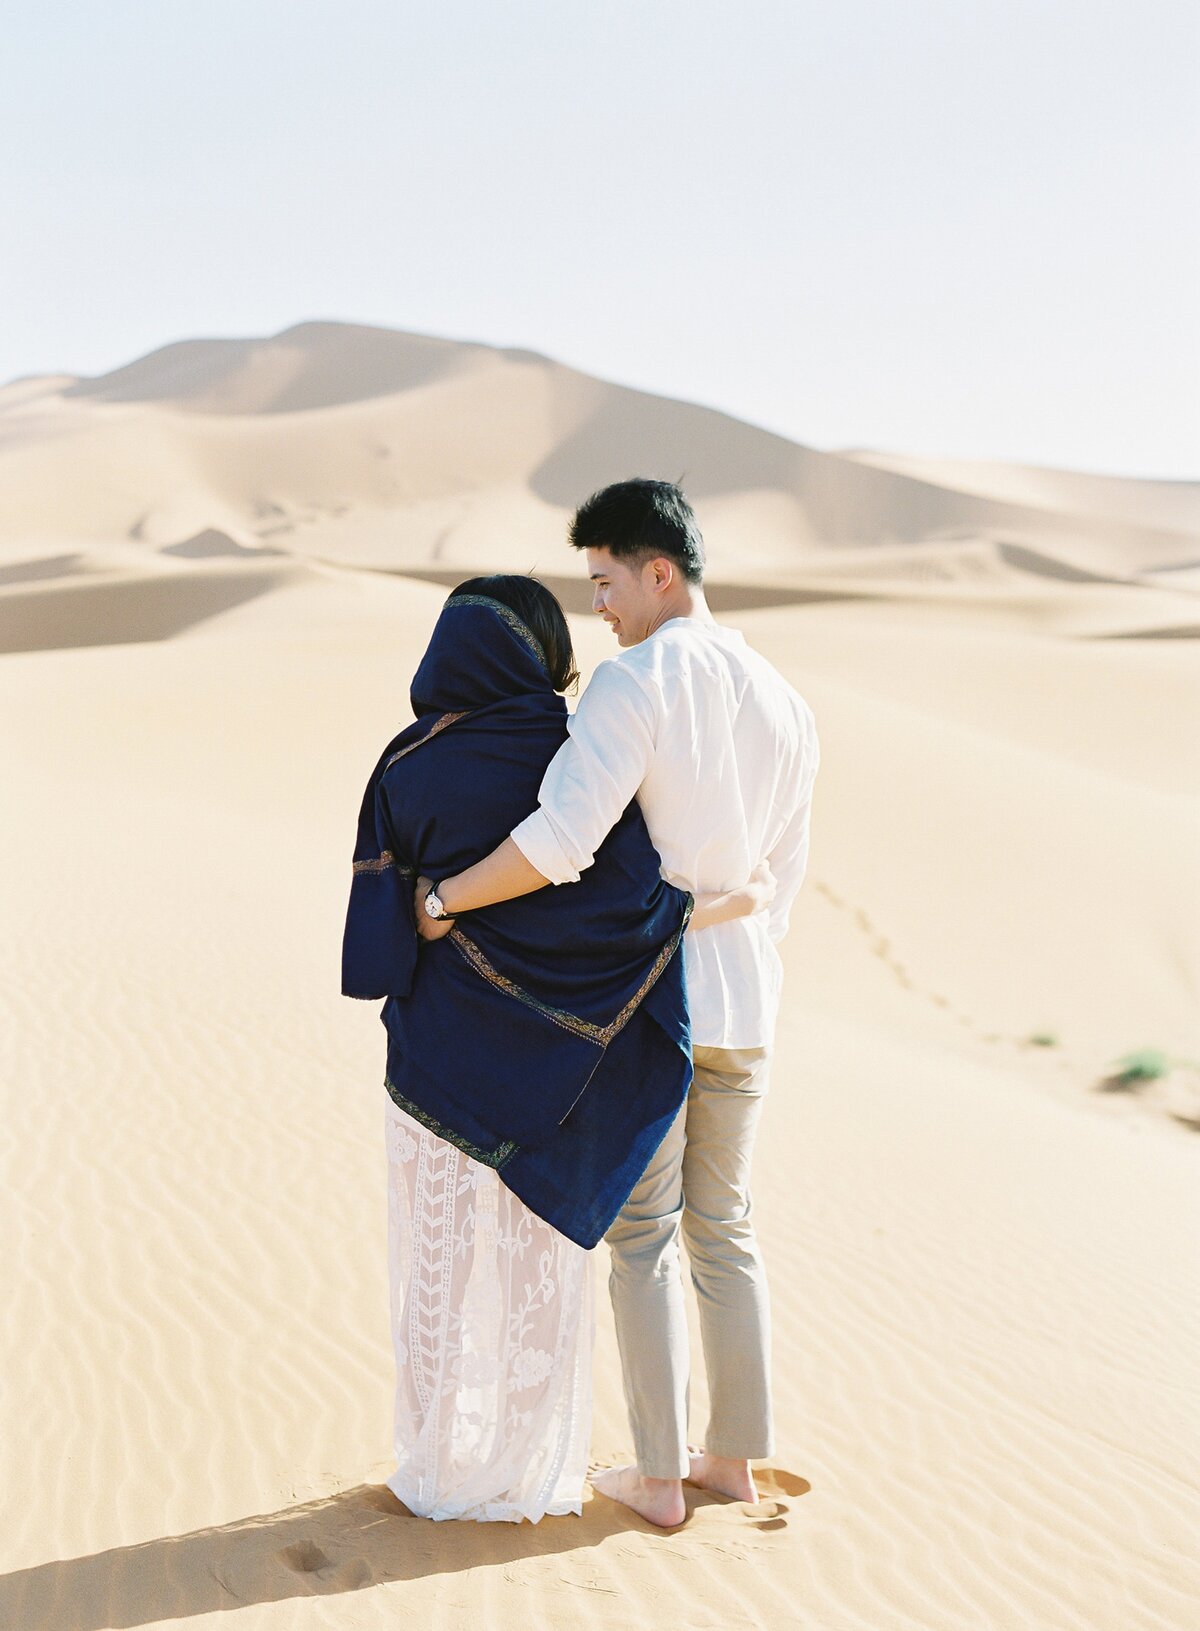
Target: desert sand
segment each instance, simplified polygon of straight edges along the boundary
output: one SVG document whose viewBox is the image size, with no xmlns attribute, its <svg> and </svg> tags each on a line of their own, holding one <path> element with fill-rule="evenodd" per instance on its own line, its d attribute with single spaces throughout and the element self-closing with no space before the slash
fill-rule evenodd
<svg viewBox="0 0 1200 1631">
<path fill-rule="evenodd" d="M 531 354 L 327 323 L 263 339 L 175 344 L 101 379 L 25 379 L 0 390 L 0 713 L 5 775 L 3 1230 L 8 1264 L 0 1626 L 11 1631 L 82 1631 L 160 1625 L 769 1631 L 1175 1631 L 1198 1620 L 1200 1001 L 1200 487 L 864 452 L 818 453 L 708 410 L 608 385 Z M 823 742 L 810 871 L 786 946 L 785 1012 L 757 1168 L 756 1205 L 775 1296 L 778 1447 L 754 1507 L 691 1494 L 688 1523 L 663 1534 L 602 1497 L 540 1526 L 433 1524 L 407 1516 L 387 1492 L 392 1374 L 386 1311 L 382 1032 L 373 1006 L 339 996 L 340 942 L 358 797 L 381 745 L 407 720 L 407 684 L 448 586 L 474 571 L 536 569 L 563 593 L 586 670 L 612 651 L 563 536 L 569 510 L 597 485 L 635 473 L 683 478 L 706 530 L 714 606 L 784 671 L 815 707 Z M 602 1289 L 593 1455 L 614 1462 L 629 1452 L 608 1303 Z M 1152 1047 L 1171 1067 L 1156 1080 L 1115 1085 L 1116 1059 Z"/>
</svg>

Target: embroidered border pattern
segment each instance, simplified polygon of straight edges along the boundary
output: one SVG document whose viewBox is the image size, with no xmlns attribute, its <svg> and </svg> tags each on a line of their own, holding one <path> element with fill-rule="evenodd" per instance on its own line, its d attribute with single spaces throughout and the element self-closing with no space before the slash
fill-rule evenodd
<svg viewBox="0 0 1200 1631">
<path fill-rule="evenodd" d="M 680 929 L 661 949 L 643 983 L 611 1022 L 602 1026 L 545 1003 L 499 972 L 479 947 L 458 928 L 453 929 L 448 937 L 459 953 L 481 976 L 496 988 L 533 1009 L 568 1032 L 606 1048 L 625 1026 L 664 971 L 678 949 L 694 904 L 693 898 L 689 895 Z"/>
<path fill-rule="evenodd" d="M 401 876 L 415 876 L 413 869 L 397 862 L 391 851 L 385 849 L 377 859 L 369 858 L 353 862 L 351 871 L 355 874 L 377 874 L 394 867 Z"/>
<path fill-rule="evenodd" d="M 541 644 L 525 622 L 505 603 L 491 597 L 479 595 L 454 595 L 446 602 L 447 606 L 481 606 L 494 610 L 528 648 L 542 666 L 549 669 Z"/>
<path fill-rule="evenodd" d="M 389 758 L 385 767 L 385 771 L 400 759 L 423 745 L 446 728 L 466 716 L 467 710 L 444 714 L 438 718 L 424 736 L 399 750 Z"/>
<path fill-rule="evenodd" d="M 513 1141 L 507 1139 L 490 1152 L 474 1144 L 456 1131 L 446 1126 L 424 1109 L 406 1098 L 385 1075 L 384 1085 L 393 1102 L 419 1123 L 476 1161 L 498 1171 L 521 1147 Z"/>
</svg>

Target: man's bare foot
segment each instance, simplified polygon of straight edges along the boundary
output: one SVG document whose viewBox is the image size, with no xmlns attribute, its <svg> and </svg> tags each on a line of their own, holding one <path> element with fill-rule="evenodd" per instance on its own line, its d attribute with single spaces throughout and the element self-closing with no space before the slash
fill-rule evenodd
<svg viewBox="0 0 1200 1631">
<path fill-rule="evenodd" d="M 674 1527 L 685 1521 L 686 1509 L 680 1480 L 657 1479 L 643 1476 L 633 1464 L 604 1470 L 593 1474 L 590 1479 L 594 1488 L 611 1499 L 621 1502 L 650 1522 L 664 1528 Z"/>
<path fill-rule="evenodd" d="M 711 1492 L 721 1494 L 736 1500 L 751 1503 L 757 1502 L 759 1498 L 748 1461 L 719 1457 L 689 1446 L 690 1462 L 688 1481 Z"/>
</svg>

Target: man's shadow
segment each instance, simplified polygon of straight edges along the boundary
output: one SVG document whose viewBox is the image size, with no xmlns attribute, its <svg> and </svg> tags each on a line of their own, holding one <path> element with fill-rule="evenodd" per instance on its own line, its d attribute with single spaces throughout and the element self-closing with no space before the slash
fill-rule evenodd
<svg viewBox="0 0 1200 1631">
<path fill-rule="evenodd" d="M 276 1512 L 82 1557 L 41 1564 L 0 1577 L 0 1626 L 54 1627 L 56 1631 L 104 1631 L 294 1598 L 354 1591 L 382 1582 L 409 1580 L 594 1547 L 609 1536 L 651 1528 L 612 1500 L 592 1498 L 581 1517 L 548 1518 L 537 1524 L 434 1522 L 413 1517 L 384 1485 L 363 1485 Z M 689 1506 L 709 1504 L 702 1492 L 689 1491 Z"/>
</svg>

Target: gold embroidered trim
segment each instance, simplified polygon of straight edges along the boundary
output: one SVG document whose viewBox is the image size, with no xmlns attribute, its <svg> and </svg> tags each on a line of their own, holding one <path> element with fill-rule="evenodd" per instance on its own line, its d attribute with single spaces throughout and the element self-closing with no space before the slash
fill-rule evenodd
<svg viewBox="0 0 1200 1631">
<path fill-rule="evenodd" d="M 356 874 L 377 874 L 394 867 L 400 875 L 415 876 L 413 869 L 397 862 L 391 851 L 384 850 L 377 859 L 368 858 L 352 863 L 352 871 Z"/>
<path fill-rule="evenodd" d="M 391 851 L 383 850 L 378 858 L 366 858 L 352 863 L 353 874 L 378 875 L 394 866 L 401 876 L 416 876 L 415 870 L 397 862 Z M 400 759 L 425 743 L 446 728 L 466 716 L 466 711 L 446 713 L 438 718 L 424 736 L 399 750 L 388 759 L 385 771 Z"/>
<path fill-rule="evenodd" d="M 605 1048 L 622 1030 L 664 971 L 678 948 L 695 902 L 689 894 L 680 929 L 662 948 L 641 986 L 609 1024 L 602 1026 L 545 1003 L 500 973 L 477 945 L 458 928 L 451 930 L 448 938 L 463 958 L 485 979 L 499 990 L 537 1011 L 550 1021 L 571 1033 Z"/>
<path fill-rule="evenodd" d="M 476 944 L 456 928 L 450 931 L 449 939 L 466 961 L 486 980 L 498 989 L 535 1010 L 564 1029 L 587 1040 L 603 1044 L 603 1028 L 542 1002 L 500 973 Z"/>
<path fill-rule="evenodd" d="M 467 710 L 445 714 L 439 717 L 424 736 L 399 750 L 388 759 L 385 770 L 390 768 L 394 763 L 430 740 L 446 728 L 466 716 Z"/>
<path fill-rule="evenodd" d="M 549 669 L 541 644 L 526 623 L 505 603 L 491 597 L 479 595 L 454 595 L 446 602 L 447 606 L 481 606 L 494 610 L 528 648 L 542 666 Z"/>
<path fill-rule="evenodd" d="M 394 1103 L 422 1125 L 460 1150 L 479 1163 L 497 1170 L 503 1166 L 521 1146 L 510 1140 L 502 1142 L 494 1151 L 488 1151 L 474 1144 L 456 1131 L 447 1127 L 436 1118 L 400 1093 L 385 1074 L 385 1088 Z"/>
</svg>

